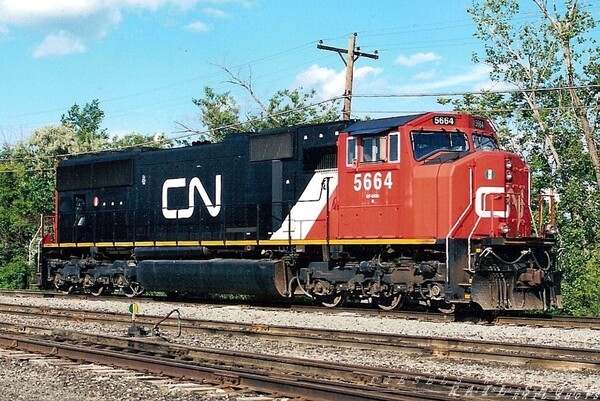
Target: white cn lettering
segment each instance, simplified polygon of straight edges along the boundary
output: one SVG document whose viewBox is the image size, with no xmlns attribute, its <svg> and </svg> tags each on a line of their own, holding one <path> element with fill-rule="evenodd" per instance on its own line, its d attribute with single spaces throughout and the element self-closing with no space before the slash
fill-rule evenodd
<svg viewBox="0 0 600 401">
<path fill-rule="evenodd" d="M 188 207 L 183 209 L 169 209 L 168 204 L 168 195 L 170 189 L 181 188 L 186 188 L 186 178 L 181 178 L 169 179 L 164 182 L 162 189 L 162 208 L 163 216 L 168 219 L 182 219 L 189 218 L 193 215 L 195 208 L 195 195 L 197 191 L 211 216 L 215 217 L 220 213 L 221 203 L 221 175 L 215 175 L 215 203 L 213 204 L 200 180 L 196 176 L 190 180 L 188 191 Z"/>
<path fill-rule="evenodd" d="M 489 195 L 498 194 L 505 194 L 505 187 L 481 187 L 477 189 L 475 197 L 475 210 L 477 215 L 483 218 L 488 218 L 492 217 L 501 218 L 508 218 L 510 211 L 509 205 L 507 205 L 506 210 L 488 210 L 486 205 L 490 204 L 493 206 L 498 202 L 493 202 L 493 198 Z M 504 200 L 504 196 L 500 197 Z"/>
</svg>

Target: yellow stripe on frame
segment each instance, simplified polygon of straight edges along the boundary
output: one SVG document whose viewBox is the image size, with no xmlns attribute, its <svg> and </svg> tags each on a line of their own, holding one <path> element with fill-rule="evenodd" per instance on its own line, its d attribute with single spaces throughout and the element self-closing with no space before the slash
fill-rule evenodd
<svg viewBox="0 0 600 401">
<path fill-rule="evenodd" d="M 148 247 L 155 246 L 155 242 L 151 241 L 142 241 L 138 242 L 134 242 L 134 246 L 146 246 Z"/>
<path fill-rule="evenodd" d="M 200 245 L 200 241 L 177 241 L 177 245 L 180 246 L 198 246 Z"/>
<path fill-rule="evenodd" d="M 56 243 L 42 244 L 46 248 L 68 248 L 99 247 L 123 247 L 146 246 L 166 247 L 187 246 L 207 246 L 211 247 L 218 246 L 277 246 L 300 245 L 327 245 L 326 240 L 254 240 L 244 240 L 216 241 L 212 240 L 210 241 L 166 241 L 114 242 L 86 243 Z M 402 239 L 394 238 L 387 238 L 375 239 L 371 238 L 369 239 L 334 239 L 329 241 L 329 245 L 432 245 L 436 244 L 436 239 L 432 238 L 422 239 L 424 238 L 406 238 Z"/>
<path fill-rule="evenodd" d="M 95 243 L 94 246 L 99 247 L 113 247 L 114 245 L 114 243 L 112 242 L 102 242 L 98 243 Z"/>
<path fill-rule="evenodd" d="M 114 245 L 116 247 L 133 247 L 134 245 L 134 243 L 132 242 L 115 242 Z"/>
<path fill-rule="evenodd" d="M 177 246 L 177 241 L 156 241 L 155 244 L 155 246 Z"/>
</svg>

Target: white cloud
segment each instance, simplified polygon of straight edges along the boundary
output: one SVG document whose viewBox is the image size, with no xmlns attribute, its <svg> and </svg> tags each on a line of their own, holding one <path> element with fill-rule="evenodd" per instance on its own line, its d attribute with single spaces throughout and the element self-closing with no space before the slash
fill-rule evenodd
<svg viewBox="0 0 600 401">
<path fill-rule="evenodd" d="M 452 88 L 458 88 L 463 91 L 465 86 L 469 86 L 469 90 L 473 90 L 478 91 L 486 88 L 490 83 L 489 77 L 490 67 L 486 65 L 479 64 L 459 74 L 450 75 L 439 79 L 426 81 L 417 79 L 413 76 L 414 82 L 401 86 L 395 90 L 401 93 L 426 93 L 436 90 Z"/>
<path fill-rule="evenodd" d="M 415 80 L 431 80 L 436 77 L 438 71 L 434 70 L 430 70 L 428 71 L 424 71 L 416 74 L 411 77 Z"/>
<path fill-rule="evenodd" d="M 343 95 L 345 84 L 345 70 L 338 72 L 332 69 L 323 67 L 316 65 L 312 65 L 309 69 L 302 72 L 296 76 L 294 87 L 301 87 L 307 90 L 315 89 L 317 93 L 316 99 L 321 100 L 329 99 Z M 384 70 L 377 68 L 366 66 L 355 69 L 354 73 L 353 92 L 356 92 L 356 88 L 367 82 L 370 77 L 378 75 Z"/>
<path fill-rule="evenodd" d="M 232 3 L 245 7 L 249 7 L 249 2 L 245 0 L 121 0 L 117 1 L 109 0 L 0 0 L 0 20 L 12 25 L 25 26 L 37 26 L 52 23 L 67 23 L 72 20 L 95 19 L 104 16 L 106 23 L 106 16 L 110 16 L 109 20 L 120 22 L 122 17 L 121 12 L 127 9 L 149 10 L 155 11 L 162 7 L 172 6 L 177 8 L 184 12 L 188 12 L 199 4 L 210 2 L 215 4 Z M 204 12 L 215 16 L 224 15 L 223 11 L 213 8 L 205 8 Z"/>
<path fill-rule="evenodd" d="M 196 21 L 187 25 L 185 28 L 188 30 L 196 32 L 208 32 L 212 30 L 214 28 L 210 25 L 200 21 Z"/>
<path fill-rule="evenodd" d="M 203 14 L 214 18 L 218 18 L 221 19 L 229 17 L 229 15 L 223 11 L 219 9 L 213 8 L 205 8 L 201 10 Z"/>
<path fill-rule="evenodd" d="M 67 31 L 75 33 L 79 36 L 92 37 L 97 37 L 105 35 L 111 27 L 119 23 L 122 18 L 119 8 L 112 6 L 110 2 L 99 0 L 47 0 L 43 1 L 29 0 L 5 0 L 0 2 L 0 21 L 8 25 L 13 25 L 41 31 Z"/>
<path fill-rule="evenodd" d="M 399 55 L 396 60 L 396 63 L 404 66 L 413 67 L 417 65 L 434 61 L 442 60 L 442 57 L 433 52 L 429 52 L 425 53 L 420 52 L 407 56 L 403 55 Z"/>
<path fill-rule="evenodd" d="M 37 46 L 32 55 L 37 58 L 52 56 L 62 56 L 77 53 L 85 52 L 86 49 L 82 42 L 78 38 L 74 37 L 68 33 L 62 31 L 57 34 L 47 36 L 41 44 Z"/>
<path fill-rule="evenodd" d="M 96 0 L 0 0 L 0 34 L 9 30 L 13 25 L 46 35 L 64 32 L 81 39 L 94 39 L 105 36 L 117 25 L 122 21 L 124 11 L 140 11 L 144 10 L 155 11 L 163 7 L 169 7 L 176 8 L 183 13 L 188 12 L 198 5 L 207 3 L 220 4 L 230 3 L 242 7 L 249 7 L 252 2 L 248 0 Z M 189 29 L 205 31 L 213 28 L 200 23 L 190 24 Z M 213 8 L 206 8 L 205 13 L 214 17 L 226 15 Z M 43 44 L 39 44 L 40 48 L 47 46 L 46 40 L 57 40 L 61 34 L 47 37 Z"/>
</svg>

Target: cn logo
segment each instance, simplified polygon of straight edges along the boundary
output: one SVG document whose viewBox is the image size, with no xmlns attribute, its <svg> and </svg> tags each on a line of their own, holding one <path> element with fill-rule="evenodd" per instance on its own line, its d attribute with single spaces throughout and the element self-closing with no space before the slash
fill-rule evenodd
<svg viewBox="0 0 600 401">
<path fill-rule="evenodd" d="M 506 192 L 504 187 L 481 187 L 477 189 L 475 196 L 475 210 L 477 215 L 482 218 L 488 218 L 492 217 L 501 218 L 508 218 L 510 211 L 509 205 L 506 205 L 506 210 L 494 210 L 499 204 L 505 205 L 505 197 L 502 195 Z M 495 200 L 500 194 L 500 200 Z"/>
<path fill-rule="evenodd" d="M 200 180 L 196 177 L 192 178 L 187 186 L 188 188 L 188 207 L 181 209 L 169 209 L 168 201 L 169 195 L 169 190 L 186 187 L 186 178 L 180 178 L 168 179 L 163 183 L 162 192 L 162 210 L 163 216 L 167 219 L 184 219 L 189 218 L 193 215 L 195 208 L 195 195 L 197 191 L 212 217 L 216 217 L 220 213 L 221 203 L 221 175 L 215 175 L 215 200 L 213 204 Z"/>
</svg>

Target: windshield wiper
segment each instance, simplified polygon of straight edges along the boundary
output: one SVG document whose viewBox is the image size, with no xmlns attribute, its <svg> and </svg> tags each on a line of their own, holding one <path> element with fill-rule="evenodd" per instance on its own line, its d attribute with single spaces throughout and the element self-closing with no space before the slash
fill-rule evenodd
<svg viewBox="0 0 600 401">
<path fill-rule="evenodd" d="M 460 151 L 454 151 L 446 149 L 440 149 L 425 157 L 429 157 L 437 153 L 444 152 L 434 158 L 430 158 L 423 163 L 424 165 L 441 164 L 455 161 L 465 156 L 470 153 L 468 150 Z"/>
</svg>

